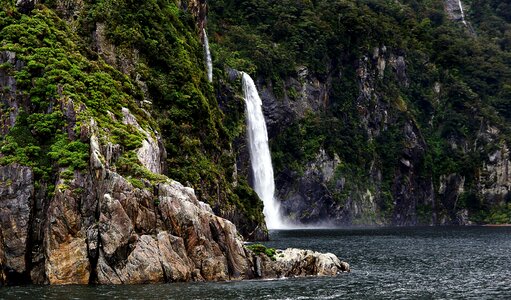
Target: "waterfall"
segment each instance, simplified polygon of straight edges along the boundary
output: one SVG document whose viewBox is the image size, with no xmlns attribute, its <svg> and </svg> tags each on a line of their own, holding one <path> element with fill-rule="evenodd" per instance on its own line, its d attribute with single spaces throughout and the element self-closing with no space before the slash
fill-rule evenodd
<svg viewBox="0 0 511 300">
<path fill-rule="evenodd" d="M 205 51 L 206 60 L 207 66 L 207 77 L 209 82 L 212 82 L 213 80 L 213 73 L 212 75 L 213 69 L 212 60 L 210 51 L 208 38 L 206 32 L 207 31 L 203 28 L 204 47 Z"/>
<path fill-rule="evenodd" d="M 254 178 L 254 189 L 263 202 L 264 206 L 263 211 L 268 229 L 282 229 L 285 227 L 280 214 L 280 206 L 274 196 L 275 188 L 272 164 L 268 142 L 267 128 L 262 110 L 262 102 L 260 98 L 256 87 L 251 77 L 242 71 L 242 83 L 246 103 L 247 121 L 247 131 L 249 147 L 249 151 Z"/>
<path fill-rule="evenodd" d="M 461 18 L 462 21 L 465 26 L 467 25 L 467 22 L 466 22 L 463 8 L 461 0 L 458 0 L 459 8 L 460 8 Z"/>
</svg>

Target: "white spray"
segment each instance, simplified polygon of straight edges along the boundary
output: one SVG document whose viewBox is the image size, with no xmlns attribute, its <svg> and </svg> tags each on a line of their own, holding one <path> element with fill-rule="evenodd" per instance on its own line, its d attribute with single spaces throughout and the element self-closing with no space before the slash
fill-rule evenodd
<svg viewBox="0 0 511 300">
<path fill-rule="evenodd" d="M 207 77 L 209 82 L 212 82 L 213 80 L 213 73 L 212 75 L 213 69 L 212 60 L 210 51 L 208 38 L 206 32 L 206 31 L 203 27 L 204 46 L 206 59 L 207 69 Z"/>
<path fill-rule="evenodd" d="M 254 179 L 254 189 L 263 202 L 264 206 L 263 211 L 268 229 L 283 229 L 288 226 L 285 226 L 280 213 L 280 206 L 274 196 L 275 188 L 273 171 L 271 157 L 268 142 L 267 128 L 262 110 L 262 103 L 253 80 L 248 74 L 242 72 L 242 83 L 246 103 L 247 121 L 247 130 L 250 156 Z"/>
</svg>

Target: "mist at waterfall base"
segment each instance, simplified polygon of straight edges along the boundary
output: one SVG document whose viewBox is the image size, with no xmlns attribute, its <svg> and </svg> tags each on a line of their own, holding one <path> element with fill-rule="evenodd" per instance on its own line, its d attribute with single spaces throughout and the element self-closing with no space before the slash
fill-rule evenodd
<svg viewBox="0 0 511 300">
<path fill-rule="evenodd" d="M 281 248 L 293 247 L 334 253 L 341 259 L 349 262 L 352 271 L 335 277 L 314 277 L 268 280 L 255 280 L 231 282 L 185 283 L 111 286 L 20 286 L 0 288 L 0 299 L 92 299 L 96 300 L 125 299 L 395 299 L 511 299 L 511 227 L 420 227 L 416 228 L 371 228 L 316 230 L 270 230 L 270 242 L 264 244 L 270 247 Z"/>
</svg>

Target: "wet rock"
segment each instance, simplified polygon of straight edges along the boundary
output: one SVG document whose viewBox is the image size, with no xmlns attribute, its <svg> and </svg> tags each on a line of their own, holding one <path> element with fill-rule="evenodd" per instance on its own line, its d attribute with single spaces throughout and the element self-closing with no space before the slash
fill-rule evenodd
<svg viewBox="0 0 511 300">
<path fill-rule="evenodd" d="M 66 100 L 68 101 L 65 100 L 61 102 L 61 109 L 67 122 L 67 126 L 66 126 L 68 137 L 71 141 L 76 139 L 76 135 L 74 130 L 76 123 L 76 113 L 73 100 L 69 99 Z"/>
<path fill-rule="evenodd" d="M 206 26 L 207 18 L 207 12 L 208 8 L 207 4 L 207 0 L 181 0 L 180 2 L 183 9 L 188 11 L 192 14 L 199 29 L 199 33 L 200 31 L 201 33 Z"/>
<path fill-rule="evenodd" d="M 0 94 L 1 96 L 0 105 L 4 105 L 2 113 L 0 116 L 0 135 L 6 135 L 13 126 L 15 125 L 17 117 L 19 113 L 19 108 L 24 101 L 26 96 L 21 95 L 17 89 L 16 81 L 13 75 L 9 70 L 9 68 L 2 68 L 0 71 Z M 0 64 L 10 65 L 12 69 L 19 71 L 24 65 L 24 63 L 16 58 L 16 53 L 11 51 L 0 51 Z"/>
<path fill-rule="evenodd" d="M 440 176 L 440 184 L 438 192 L 443 206 L 447 211 L 450 214 L 439 221 L 442 224 L 449 224 L 464 225 L 464 223 L 457 223 L 460 221 L 466 220 L 466 218 L 460 217 L 463 215 L 458 215 L 457 208 L 457 204 L 460 196 L 464 191 L 465 177 L 458 174 L 452 173 L 454 174 L 444 175 Z"/>
<path fill-rule="evenodd" d="M 309 276 L 333 276 L 343 272 L 350 272 L 349 265 L 345 262 L 341 262 L 338 257 L 331 253 L 321 253 L 308 250 L 289 248 L 285 250 L 277 250 L 275 257 L 275 262 L 267 258 L 263 258 L 263 277 L 286 277 Z"/>
<path fill-rule="evenodd" d="M 241 76 L 241 72 L 237 70 L 231 68 L 227 68 L 227 73 L 228 79 L 229 81 L 233 81 L 240 80 Z"/>
<path fill-rule="evenodd" d="M 303 173 L 299 178 L 295 179 L 296 174 L 292 172 L 281 174 L 277 177 L 277 184 L 280 188 L 278 191 L 278 198 L 283 199 L 282 204 L 282 210 L 284 214 L 290 216 L 290 220 L 295 222 L 307 224 L 319 224 L 327 220 L 331 222 L 343 222 L 342 209 L 336 202 L 329 187 L 334 180 L 335 171 L 341 162 L 338 156 L 331 157 L 321 148 L 314 161 L 308 163 Z"/>
<path fill-rule="evenodd" d="M 460 8 L 460 0 L 444 0 L 444 7 L 447 14 L 451 20 L 459 21 L 463 21 L 464 19 L 462 8 Z"/>
<path fill-rule="evenodd" d="M 426 144 L 419 129 L 414 122 L 405 122 L 402 132 L 407 144 L 402 148 L 398 167 L 393 182 L 392 191 L 394 203 L 394 208 L 392 220 L 393 225 L 402 226 L 412 226 L 421 223 L 425 223 L 429 224 L 433 223 L 434 216 L 432 214 L 428 220 L 419 220 L 417 210 L 420 207 L 429 207 L 433 208 L 435 204 L 435 193 L 431 178 L 425 177 L 417 177 L 416 175 L 419 171 L 421 161 L 426 152 Z"/>
</svg>

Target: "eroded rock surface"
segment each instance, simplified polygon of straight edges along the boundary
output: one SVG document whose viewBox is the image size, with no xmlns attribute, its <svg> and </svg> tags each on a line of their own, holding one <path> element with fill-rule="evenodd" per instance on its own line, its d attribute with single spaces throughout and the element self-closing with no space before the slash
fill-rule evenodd
<svg viewBox="0 0 511 300">
<path fill-rule="evenodd" d="M 0 264 L 2 268 L 3 278 L 9 281 L 18 280 L 28 271 L 27 267 L 26 258 L 28 247 L 28 234 L 29 236 L 31 206 L 34 192 L 34 182 L 33 173 L 30 168 L 21 166 L 16 164 L 0 167 Z"/>
<path fill-rule="evenodd" d="M 170 179 L 152 183 L 146 180 L 144 189 L 135 187 L 125 178 L 108 168 L 109 158 L 117 156 L 118 147 L 100 145 L 99 139 L 95 137 L 95 123 L 90 121 L 90 168 L 88 172 L 75 171 L 71 179 L 58 178 L 54 194 L 46 205 L 46 213 L 41 220 L 32 216 L 31 209 L 34 204 L 34 181 L 31 169 L 17 165 L 0 167 L 0 260 L 3 282 L 17 284 L 22 276 L 28 282 L 54 284 L 130 284 L 163 282 L 240 280 L 261 277 L 283 277 L 313 275 L 333 275 L 346 270 L 333 254 L 320 254 L 309 251 L 293 250 L 282 251 L 276 261 L 259 257 L 246 248 L 233 223 L 214 214 L 210 206 L 198 200 L 194 190 Z M 29 238 L 29 230 L 42 225 L 41 238 Z M 38 263 L 27 264 L 27 260 Z M 255 264 L 259 260 L 264 263 Z"/>
</svg>

